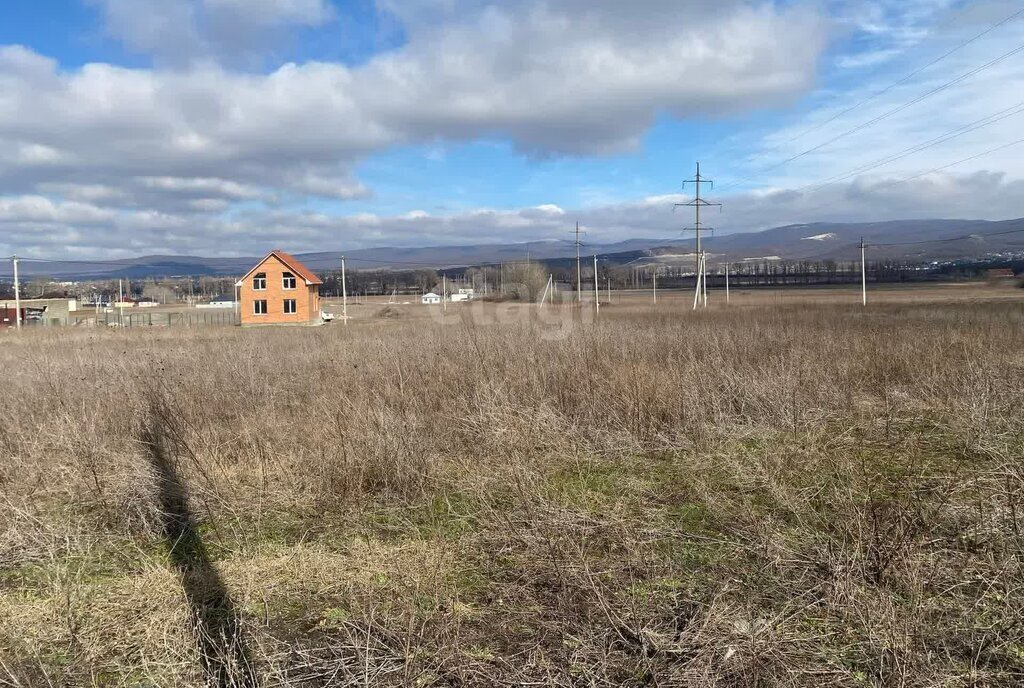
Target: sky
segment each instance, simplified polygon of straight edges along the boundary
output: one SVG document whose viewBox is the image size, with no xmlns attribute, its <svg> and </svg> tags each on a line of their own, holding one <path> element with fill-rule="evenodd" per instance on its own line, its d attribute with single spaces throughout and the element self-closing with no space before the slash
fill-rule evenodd
<svg viewBox="0 0 1024 688">
<path fill-rule="evenodd" d="M 277 247 L 294 252 L 388 247 L 566 240 L 578 220 L 592 242 L 682 237 L 693 218 L 673 206 L 690 199 L 696 162 L 709 180 L 701 194 L 724 205 L 707 220 L 720 232 L 754 231 L 784 224 L 930 218 L 1003 219 L 1024 216 L 1024 2 L 1003 0 L 195 0 L 5 0 L 0 6 L 0 255 L 103 260 L 152 254 L 249 255 Z"/>
</svg>

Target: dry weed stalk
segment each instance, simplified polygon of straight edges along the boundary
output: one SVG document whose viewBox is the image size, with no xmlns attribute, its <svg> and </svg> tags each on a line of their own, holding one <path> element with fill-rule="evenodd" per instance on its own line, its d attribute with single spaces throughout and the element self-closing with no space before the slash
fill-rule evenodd
<svg viewBox="0 0 1024 688">
<path fill-rule="evenodd" d="M 862 312 L 829 305 L 746 309 L 690 314 L 620 306 L 555 340 L 543 324 L 434 326 L 396 318 L 342 329 L 241 331 L 28 332 L 4 339 L 0 361 L 9 372 L 0 410 L 0 685 L 194 685 L 240 679 L 235 645 L 221 658 L 236 669 L 218 673 L 203 654 L 217 636 L 195 645 L 196 608 L 210 601 L 187 590 L 190 573 L 166 546 L 168 504 L 188 505 L 188 535 L 231 601 L 254 681 L 267 686 L 444 685 L 1011 686 L 1024 682 L 1022 535 L 1024 512 L 1023 307 L 1006 301 L 970 304 L 899 303 Z M 154 478 L 154 447 L 174 451 L 174 466 L 189 495 L 168 503 Z"/>
</svg>

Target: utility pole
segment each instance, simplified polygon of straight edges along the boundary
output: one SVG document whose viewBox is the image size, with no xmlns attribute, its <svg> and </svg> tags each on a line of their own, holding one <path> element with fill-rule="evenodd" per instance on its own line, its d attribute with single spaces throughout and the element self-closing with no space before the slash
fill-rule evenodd
<svg viewBox="0 0 1024 688">
<path fill-rule="evenodd" d="M 866 245 L 862 236 L 861 238 L 859 246 L 861 254 L 861 264 L 862 286 L 862 306 L 866 307 L 867 303 L 866 292 Z"/>
<path fill-rule="evenodd" d="M 447 300 L 446 273 L 443 273 L 443 280 L 442 297 L 443 311 L 446 312 Z"/>
<path fill-rule="evenodd" d="M 701 231 L 714 232 L 713 228 L 701 226 L 700 211 L 701 207 L 721 206 L 723 204 L 709 202 L 701 197 L 701 183 L 706 182 L 713 188 L 714 181 L 701 178 L 699 161 L 696 165 L 696 175 L 694 179 L 682 182 L 684 190 L 687 183 L 695 184 L 695 198 L 691 202 L 675 204 L 675 207 L 693 207 L 695 211 L 695 223 L 692 229 L 695 233 L 696 243 L 695 261 L 697 266 L 696 280 L 697 284 L 697 292 L 703 294 L 703 306 L 707 307 L 706 278 L 706 261 L 702 247 Z M 696 309 L 697 300 L 695 298 L 694 309 Z"/>
<path fill-rule="evenodd" d="M 701 251 L 701 287 L 703 302 L 703 307 L 707 308 L 707 259 L 705 251 Z"/>
<path fill-rule="evenodd" d="M 540 304 L 540 308 L 543 309 L 547 300 L 552 289 L 552 282 L 553 276 L 549 274 L 549 279 L 546 284 L 544 292 L 543 292 Z M 553 304 L 553 294 L 551 294 L 552 302 Z"/>
<path fill-rule="evenodd" d="M 598 274 L 598 268 L 597 257 L 595 253 L 593 257 L 594 265 L 594 286 L 595 308 L 595 313 L 599 313 L 600 304 L 599 301 Z"/>
<path fill-rule="evenodd" d="M 119 326 L 123 326 L 123 319 L 124 299 L 123 292 L 122 281 L 123 280 L 119 279 L 119 294 L 118 317 L 118 322 Z M 191 292 L 191 276 L 190 279 L 190 294 Z"/>
<path fill-rule="evenodd" d="M 610 277 L 606 277 L 607 293 L 607 297 L 608 303 L 611 303 L 611 296 Z"/>
<path fill-rule="evenodd" d="M 577 221 L 575 231 L 576 260 L 577 266 L 577 303 L 581 304 L 582 285 L 581 272 L 581 265 L 580 246 L 581 248 L 580 236 L 581 230 Z"/>
<path fill-rule="evenodd" d="M 655 270 L 652 277 L 653 299 L 655 306 L 657 302 L 657 271 Z"/>
<path fill-rule="evenodd" d="M 19 261 L 16 255 L 12 256 L 13 268 L 14 288 L 16 308 L 15 321 L 16 319 L 16 329 L 20 330 L 22 323 L 20 300 L 20 286 L 18 266 Z"/>
<path fill-rule="evenodd" d="M 343 319 L 344 325 L 348 325 L 347 306 L 347 292 L 346 269 L 345 255 L 341 255 L 341 281 L 343 304 Z"/>
<path fill-rule="evenodd" d="M 730 295 L 729 272 L 729 264 L 727 261 L 725 264 L 725 283 L 727 306 L 730 302 Z"/>
<path fill-rule="evenodd" d="M 696 285 L 693 304 L 693 310 L 696 310 L 701 296 L 702 290 L 701 275 L 704 269 L 704 255 L 702 251 L 698 256 L 698 261 Z"/>
</svg>

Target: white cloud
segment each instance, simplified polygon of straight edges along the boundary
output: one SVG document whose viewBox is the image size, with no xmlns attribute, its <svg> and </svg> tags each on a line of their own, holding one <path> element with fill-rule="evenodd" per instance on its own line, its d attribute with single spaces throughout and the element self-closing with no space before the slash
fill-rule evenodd
<svg viewBox="0 0 1024 688">
<path fill-rule="evenodd" d="M 144 186 L 148 188 L 171 192 L 181 192 L 188 195 L 195 194 L 206 196 L 215 196 L 239 200 L 260 198 L 263 194 L 259 190 L 252 187 L 227 180 L 215 178 L 188 178 L 164 176 L 158 177 L 142 177 L 138 180 Z"/>
<path fill-rule="evenodd" d="M 418 139 L 500 135 L 511 137 L 522 149 L 537 153 L 606 153 L 631 149 L 661 111 L 678 115 L 717 114 L 784 101 L 810 85 L 825 37 L 823 20 L 807 8 L 780 9 L 733 0 L 686 3 L 652 0 L 626 5 L 616 0 L 572 0 L 556 4 L 522 0 L 470 12 L 475 3 L 419 3 L 395 9 L 411 23 L 412 39 L 402 51 L 379 57 L 357 73 L 357 85 L 380 120 Z M 444 23 L 437 18 L 459 16 L 464 11 L 470 18 Z"/>
<path fill-rule="evenodd" d="M 8 159 L 10 163 L 27 166 L 39 166 L 54 165 L 63 161 L 64 157 L 60 151 L 50 146 L 38 144 L 29 144 L 21 143 L 14 147 L 12 156 Z"/>
<path fill-rule="evenodd" d="M 1002 11 L 980 23 L 958 21 L 973 14 L 954 15 L 958 20 L 933 40 L 923 54 L 898 69 L 888 69 L 846 91 L 821 93 L 822 106 L 805 111 L 792 122 L 757 140 L 738 140 L 735 145 L 750 152 L 744 162 L 746 169 L 734 175 L 749 188 L 800 189 L 834 179 L 843 182 L 860 179 L 869 184 L 881 178 L 898 180 L 964 160 L 1018 139 L 1024 113 L 1010 114 L 1021 104 L 1019 87 L 1024 81 L 1024 68 L 1016 55 L 977 71 L 1018 46 L 1021 20 L 1005 25 L 951 53 L 952 49 L 1013 13 L 1003 5 Z M 1010 148 L 967 161 L 953 170 L 959 174 L 998 169 L 1012 179 L 1024 177 L 1024 161 L 1018 149 Z M 948 52 L 948 56 L 907 80 L 902 77 Z M 919 215 L 932 215 L 928 205 L 918 208 Z M 914 4 L 925 8 L 930 2 L 920 0 Z M 950 4 L 939 0 L 931 4 L 941 7 Z"/>
<path fill-rule="evenodd" d="M 217 58 L 233 61 L 248 57 L 256 57 L 271 50 L 273 45 L 283 39 L 290 27 L 322 26 L 334 18 L 333 6 L 326 0 L 86 0 L 101 11 L 107 34 L 123 42 L 130 50 L 152 55 L 171 64 L 186 64 L 192 60 Z"/>
<path fill-rule="evenodd" d="M 47 257 L 71 256 L 100 259 L 149 253 L 220 255 L 256 255 L 287 237 L 289 249 L 296 252 L 365 248 L 384 245 L 403 247 L 537 241 L 564 238 L 577 220 L 587 229 L 588 242 L 609 243 L 631 238 L 651 238 L 674 242 L 685 241 L 681 229 L 689 222 L 672 211 L 672 204 L 686 197 L 675 195 L 603 206 L 566 210 L 564 215 L 529 208 L 505 210 L 483 209 L 441 214 L 418 211 L 389 216 L 361 213 L 343 217 L 311 212 L 249 210 L 233 214 L 231 219 L 145 211 L 111 211 L 86 204 L 58 203 L 33 196 L 0 199 L 0 254 L 36 254 Z M 859 222 L 922 218 L 922 208 L 928 208 L 931 218 L 1002 219 L 1020 216 L 1018 199 L 1024 194 L 1024 181 L 1009 180 L 999 173 L 978 172 L 960 176 L 940 172 L 901 185 L 891 178 L 860 180 L 813 191 L 781 190 L 769 193 L 743 193 L 722 197 L 726 210 L 714 220 L 721 233 L 756 230 L 812 221 Z M 224 199 L 207 199 L 218 211 Z"/>
<path fill-rule="evenodd" d="M 353 179 L 347 174 L 340 176 L 324 176 L 307 170 L 307 171 L 286 176 L 283 181 L 289 190 L 306 195 L 343 200 L 350 200 L 366 198 L 372 195 L 369 189 L 361 183 Z"/>
<path fill-rule="evenodd" d="M 508 138 L 521 150 L 537 155 L 609 153 L 633 148 L 659 114 L 714 116 L 786 101 L 812 82 L 825 37 L 822 18 L 812 9 L 729 0 L 682 3 L 666 0 L 644 0 L 627 8 L 616 0 L 571 0 L 560 3 L 530 0 L 493 4 L 473 1 L 408 3 L 390 8 L 406 21 L 408 44 L 354 67 L 324 62 L 287 63 L 267 73 L 240 72 L 208 59 L 234 40 L 216 29 L 215 17 L 233 17 L 233 26 L 245 34 L 249 26 L 318 25 L 331 19 L 330 4 L 317 0 L 96 0 L 110 31 L 138 50 L 176 59 L 145 70 L 98 63 L 67 70 L 24 47 L 0 47 L 0 187 L 10 193 L 85 194 L 87 186 L 116 189 L 107 202 L 137 211 L 216 213 L 223 205 L 208 200 L 295 202 L 308 198 L 359 199 L 372 193 L 352 172 L 365 156 L 407 143 L 436 146 L 488 137 Z"/>
<path fill-rule="evenodd" d="M 866 67 L 873 67 L 887 62 L 901 53 L 901 51 L 894 49 L 880 49 L 878 50 L 839 57 L 836 64 L 843 69 L 860 69 Z"/>
<path fill-rule="evenodd" d="M 0 197 L 0 223 L 81 224 L 108 224 L 117 217 L 117 212 L 86 203 L 74 202 L 55 202 L 43 196 L 22 196 L 18 197 Z"/>
<path fill-rule="evenodd" d="M 119 202 L 127 199 L 128 195 L 123 190 L 100 184 L 54 183 L 45 182 L 38 185 L 38 189 L 41 193 L 58 196 L 73 200 L 92 203 L 113 202 Z"/>
<path fill-rule="evenodd" d="M 311 26 L 318 26 L 332 19 L 334 15 L 333 7 L 324 0 L 202 0 L 201 4 L 206 12 L 218 14 L 234 21 L 268 25 L 276 25 L 281 23 Z"/>
<path fill-rule="evenodd" d="M 447 214 L 422 212 L 341 216 L 294 210 L 305 201 L 360 199 L 372 194 L 353 171 L 366 156 L 404 144 L 422 144 L 440 151 L 450 142 L 503 139 L 532 156 L 600 155 L 631 150 L 659 116 L 712 118 L 790 102 L 812 87 L 828 33 L 824 18 L 806 4 L 733 1 L 507 0 L 390 0 L 381 3 L 404 23 L 408 43 L 356 66 L 319 62 L 284 64 L 266 72 L 237 70 L 217 58 L 263 45 L 264 31 L 332 22 L 331 6 L 318 0 L 99 0 L 111 34 L 160 59 L 148 70 L 93 64 L 68 70 L 22 46 L 0 47 L 0 186 L 9 196 L 0 199 L 1 246 L 10 251 L 29 245 L 106 257 L 111 250 L 232 253 L 259 251 L 286 238 L 293 251 L 385 242 L 403 245 L 539 239 L 560 236 L 578 216 L 600 241 L 637 236 L 674 236 L 685 221 L 670 211 L 677 196 L 651 195 L 626 204 L 592 202 L 589 208 L 567 210 L 538 198 L 525 209 L 483 209 Z M 1011 104 L 1024 71 L 1010 62 L 948 93 L 774 172 L 747 193 L 732 196 L 716 225 L 728 231 L 821 219 L 882 219 L 928 215 L 992 217 L 1014 215 L 1012 199 L 1020 192 L 1021 157 L 1012 149 L 956 169 L 965 176 L 932 175 L 895 188 L 880 184 L 976 151 L 985 141 L 1017 138 L 1015 120 L 853 180 L 825 188 L 799 188 Z M 752 171 L 834 136 L 1005 50 L 1006 35 L 992 35 L 934 70 L 795 142 L 794 136 L 855 104 L 892 80 L 883 75 L 753 144 Z M 845 59 L 865 71 L 920 40 L 920 30 L 949 4 L 946 0 L 868 2 L 850 24 L 875 37 L 868 48 Z M 954 43 L 977 26 L 943 36 Z"/>
<path fill-rule="evenodd" d="M 222 212 L 230 208 L 230 202 L 222 198 L 203 198 L 190 200 L 188 204 L 190 208 L 198 212 L 211 213 L 217 213 Z"/>
<path fill-rule="evenodd" d="M 122 41 L 130 50 L 154 55 L 182 57 L 203 53 L 206 49 L 196 27 L 196 3 L 174 0 L 90 0 L 91 4 L 96 5 L 102 13 L 108 34 Z"/>
</svg>

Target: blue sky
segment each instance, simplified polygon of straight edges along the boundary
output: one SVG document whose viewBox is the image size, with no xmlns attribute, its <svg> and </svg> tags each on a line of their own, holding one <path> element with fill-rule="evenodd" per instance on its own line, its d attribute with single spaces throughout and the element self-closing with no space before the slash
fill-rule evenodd
<svg viewBox="0 0 1024 688">
<path fill-rule="evenodd" d="M 600 240 L 676 236 L 684 220 L 670 211 L 698 159 L 725 207 L 715 224 L 725 231 L 752 231 L 780 224 L 930 217 L 1000 218 L 1020 216 L 1022 146 L 993 150 L 1023 136 L 1024 105 L 1024 29 L 1024 5 L 1000 0 L 635 0 L 335 0 L 9 0 L 0 7 L 0 252 L 51 257 L 118 257 L 150 253 L 239 254 L 276 246 L 301 251 L 384 245 L 458 244 L 558 238 L 579 219 Z M 905 155 L 909 147 L 956 135 Z"/>
</svg>

